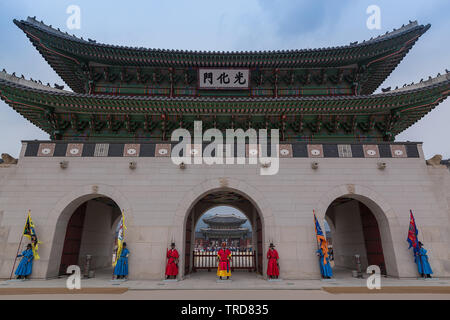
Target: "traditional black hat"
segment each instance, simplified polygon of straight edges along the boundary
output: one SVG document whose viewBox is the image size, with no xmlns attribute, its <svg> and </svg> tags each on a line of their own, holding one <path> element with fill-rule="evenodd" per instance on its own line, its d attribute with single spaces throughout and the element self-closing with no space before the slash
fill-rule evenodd
<svg viewBox="0 0 450 320">
<path fill-rule="evenodd" d="M 274 247 L 276 246 L 272 243 L 270 243 L 269 247 Z"/>
<path fill-rule="evenodd" d="M 173 242 L 172 241 L 171 246 L 175 246 L 175 243 Z"/>
</svg>

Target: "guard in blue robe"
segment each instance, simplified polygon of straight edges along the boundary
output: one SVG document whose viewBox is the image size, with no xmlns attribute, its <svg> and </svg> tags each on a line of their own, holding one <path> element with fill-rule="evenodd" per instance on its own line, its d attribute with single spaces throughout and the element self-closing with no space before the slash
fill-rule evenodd
<svg viewBox="0 0 450 320">
<path fill-rule="evenodd" d="M 126 247 L 126 243 L 124 241 L 123 246 L 123 248 L 121 252 L 121 254 L 116 264 L 114 271 L 114 276 L 115 274 L 117 279 L 125 278 L 128 274 L 128 257 L 130 252 L 129 251 Z"/>
<path fill-rule="evenodd" d="M 422 277 L 431 278 L 431 274 L 433 274 L 433 272 L 429 263 L 427 254 L 427 250 L 423 248 L 423 244 L 419 241 L 419 249 L 414 250 L 415 259 L 415 263 L 417 264 L 419 273 Z"/>
<path fill-rule="evenodd" d="M 332 271 L 332 269 L 330 265 L 329 257 L 325 258 L 326 264 L 324 264 L 324 254 L 322 250 L 322 247 L 315 252 L 320 256 L 320 270 L 323 278 L 328 279 L 329 279 L 333 276 Z"/>
<path fill-rule="evenodd" d="M 32 266 L 34 257 L 32 249 L 31 244 L 28 244 L 26 250 L 22 252 L 23 253 L 17 256 L 22 258 L 15 272 L 17 279 L 21 278 L 26 279 L 32 272 Z"/>
</svg>

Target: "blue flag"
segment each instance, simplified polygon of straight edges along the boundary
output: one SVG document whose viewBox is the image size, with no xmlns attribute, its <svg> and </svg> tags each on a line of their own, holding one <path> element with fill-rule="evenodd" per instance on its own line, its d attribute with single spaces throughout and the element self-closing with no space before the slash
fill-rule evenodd
<svg viewBox="0 0 450 320">
<path fill-rule="evenodd" d="M 326 239 L 322 231 L 319 223 L 316 217 L 314 209 L 313 211 L 315 223 L 316 238 L 322 251 L 324 256 L 323 261 L 324 264 L 327 264 L 328 252 L 328 244 Z"/>
</svg>

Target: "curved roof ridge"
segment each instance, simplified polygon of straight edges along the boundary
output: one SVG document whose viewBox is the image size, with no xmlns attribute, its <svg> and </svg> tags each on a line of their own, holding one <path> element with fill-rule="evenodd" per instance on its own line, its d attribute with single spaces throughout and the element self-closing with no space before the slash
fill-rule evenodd
<svg viewBox="0 0 450 320">
<path fill-rule="evenodd" d="M 52 87 L 49 84 L 45 85 L 38 81 L 32 79 L 28 80 L 22 75 L 21 77 L 17 77 L 14 72 L 11 74 L 7 73 L 5 69 L 3 69 L 0 73 L 0 80 L 4 80 L 13 83 L 17 84 L 24 87 L 41 90 L 55 92 L 71 92 L 60 89 Z"/>
<path fill-rule="evenodd" d="M 233 229 L 227 229 L 209 228 L 200 228 L 200 231 L 204 232 L 207 231 L 214 231 L 225 232 L 242 231 L 249 231 L 249 228 L 241 227 L 237 227 Z"/>
<path fill-rule="evenodd" d="M 236 223 L 240 223 L 241 224 L 245 223 L 248 219 L 234 214 L 215 214 L 215 215 L 207 217 L 204 217 L 202 220 L 206 223 L 222 222 L 233 221 Z"/>
<path fill-rule="evenodd" d="M 431 24 L 423 25 L 419 25 L 417 21 L 411 21 L 407 24 L 402 25 L 399 29 L 395 29 L 382 35 L 360 42 L 352 42 L 348 45 L 343 45 L 339 46 L 301 49 L 273 50 L 264 50 L 236 51 L 232 50 L 228 51 L 194 50 L 172 49 L 156 48 L 133 47 L 101 43 L 90 39 L 86 40 L 62 31 L 58 28 L 58 29 L 53 28 L 52 25 L 46 25 L 43 21 L 39 21 L 34 17 L 29 17 L 25 20 L 21 20 L 13 19 L 14 23 L 20 28 L 22 24 L 27 24 L 60 37 L 71 40 L 91 45 L 118 49 L 122 49 L 142 51 L 147 51 L 170 53 L 178 53 L 222 55 L 224 54 L 229 55 L 256 54 L 278 54 L 312 52 L 353 48 L 366 46 L 375 43 L 383 41 L 410 31 L 416 28 L 423 27 L 427 29 L 431 27 Z"/>
<path fill-rule="evenodd" d="M 413 81 L 410 85 L 404 84 L 403 87 L 397 87 L 396 89 L 392 90 L 388 90 L 384 89 L 385 91 L 381 94 L 390 93 L 403 92 L 408 91 L 429 87 L 434 85 L 438 85 L 443 82 L 448 81 L 450 81 L 450 71 L 446 70 L 446 71 L 442 76 L 439 72 L 436 77 L 433 77 L 429 76 L 427 80 L 421 79 L 419 83 L 414 83 Z"/>
</svg>

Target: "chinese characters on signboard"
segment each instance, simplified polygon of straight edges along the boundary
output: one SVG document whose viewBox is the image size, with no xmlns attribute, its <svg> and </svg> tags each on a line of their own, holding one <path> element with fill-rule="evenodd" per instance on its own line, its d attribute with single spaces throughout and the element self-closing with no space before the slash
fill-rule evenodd
<svg viewBox="0 0 450 320">
<path fill-rule="evenodd" d="M 248 89 L 249 85 L 249 69 L 199 69 L 199 88 L 204 89 Z"/>
</svg>

